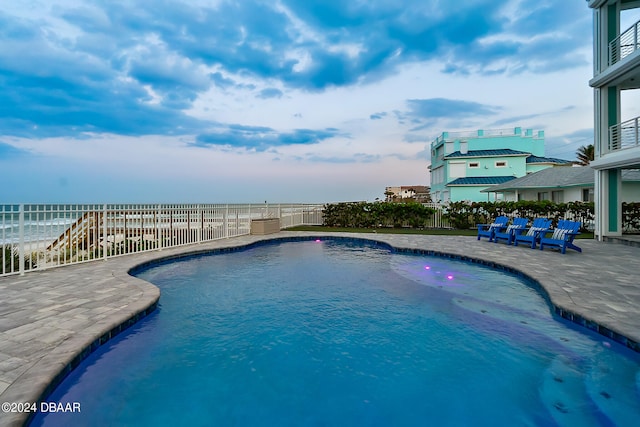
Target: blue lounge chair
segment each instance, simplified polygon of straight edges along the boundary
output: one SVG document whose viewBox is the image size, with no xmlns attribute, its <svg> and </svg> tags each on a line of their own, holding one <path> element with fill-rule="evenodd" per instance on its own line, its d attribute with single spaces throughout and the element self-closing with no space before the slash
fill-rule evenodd
<svg viewBox="0 0 640 427">
<path fill-rule="evenodd" d="M 545 234 L 541 235 L 540 244 L 541 251 L 546 246 L 556 247 L 560 250 L 562 254 L 565 254 L 568 247 L 582 253 L 582 249 L 572 243 L 579 232 L 582 223 L 578 221 L 563 220 L 558 221 L 558 227 L 554 230 L 552 236 L 545 238 Z"/>
<path fill-rule="evenodd" d="M 504 216 L 498 216 L 492 224 L 477 224 L 478 232 L 477 240 L 479 240 L 483 237 L 488 237 L 491 242 L 494 237 L 496 231 L 501 231 L 507 228 L 508 221 L 509 221 L 508 217 Z"/>
<path fill-rule="evenodd" d="M 515 234 L 522 232 L 522 230 L 526 229 L 528 222 L 528 218 L 514 218 L 511 224 L 503 231 L 497 231 L 495 232 L 493 241 L 498 244 L 498 240 L 505 240 L 508 245 L 512 244 L 514 239 Z"/>
<path fill-rule="evenodd" d="M 536 248 L 536 243 L 540 240 L 540 235 L 550 231 L 551 224 L 551 220 L 544 218 L 538 218 L 533 221 L 532 225 L 529 229 L 523 230 L 518 234 L 514 234 L 514 238 L 513 242 L 515 246 L 518 246 L 518 243 L 525 243 L 529 244 L 531 248 Z"/>
</svg>

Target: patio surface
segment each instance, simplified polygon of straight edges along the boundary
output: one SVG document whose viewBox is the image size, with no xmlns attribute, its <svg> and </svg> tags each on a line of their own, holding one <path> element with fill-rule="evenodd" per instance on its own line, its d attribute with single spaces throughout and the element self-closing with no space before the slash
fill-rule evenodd
<svg viewBox="0 0 640 427">
<path fill-rule="evenodd" d="M 335 236 L 370 239 L 387 243 L 394 247 L 432 251 L 476 259 L 513 268 L 538 281 L 548 294 L 556 312 L 564 312 L 564 316 L 601 332 L 640 351 L 640 247 L 586 240 L 576 241 L 583 250 L 582 254 L 569 250 L 565 256 L 553 250 L 533 250 L 523 246 L 516 247 L 479 241 L 475 237 L 295 232 L 285 231 L 268 236 L 245 236 L 224 240 L 85 263 L 15 276 L 0 278 L 0 402 L 36 402 L 50 391 L 51 386 L 93 349 L 154 308 L 161 293 L 156 287 L 127 273 L 131 268 L 146 262 L 166 257 L 221 248 L 240 246 L 260 241 L 298 236 Z M 20 426 L 27 420 L 29 413 L 0 413 L 0 426 Z"/>
</svg>

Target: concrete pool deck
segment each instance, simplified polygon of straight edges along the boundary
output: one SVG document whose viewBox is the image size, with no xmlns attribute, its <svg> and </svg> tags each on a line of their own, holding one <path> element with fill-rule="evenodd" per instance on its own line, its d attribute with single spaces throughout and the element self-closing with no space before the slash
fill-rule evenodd
<svg viewBox="0 0 640 427">
<path fill-rule="evenodd" d="M 0 402 L 19 403 L 36 402 L 51 391 L 51 385 L 56 383 L 92 350 L 155 308 L 160 294 L 156 287 L 127 273 L 133 267 L 147 262 L 190 253 L 242 246 L 272 239 L 317 236 L 334 236 L 375 240 L 398 248 L 421 251 L 431 251 L 498 264 L 518 271 L 539 282 L 548 295 L 557 312 L 562 309 L 564 316 L 593 329 L 637 348 L 640 339 L 640 247 L 581 239 L 577 243 L 583 250 L 582 254 L 569 250 L 565 256 L 553 250 L 533 250 L 523 246 L 516 247 L 479 241 L 475 237 L 296 232 L 284 231 L 270 236 L 247 236 L 84 263 L 14 276 L 0 278 Z M 0 426 L 22 426 L 29 414 L 2 411 L 0 415 Z"/>
</svg>

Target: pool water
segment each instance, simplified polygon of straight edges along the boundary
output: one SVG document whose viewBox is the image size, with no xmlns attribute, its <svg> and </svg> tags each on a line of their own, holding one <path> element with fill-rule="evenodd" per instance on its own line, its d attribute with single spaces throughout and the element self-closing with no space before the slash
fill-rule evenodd
<svg viewBox="0 0 640 427">
<path fill-rule="evenodd" d="M 102 425 L 267 426 L 493 426 L 504 425 L 541 426 L 635 426 L 640 418 L 640 355 L 551 315 L 546 299 L 517 276 L 472 264 L 443 258 L 396 253 L 368 242 L 329 240 L 268 244 L 237 252 L 204 256 L 153 266 L 137 275 L 161 287 L 160 309 L 93 353 L 45 400 L 81 403 L 81 413 L 37 415 L 31 425 L 92 426 Z"/>
</svg>

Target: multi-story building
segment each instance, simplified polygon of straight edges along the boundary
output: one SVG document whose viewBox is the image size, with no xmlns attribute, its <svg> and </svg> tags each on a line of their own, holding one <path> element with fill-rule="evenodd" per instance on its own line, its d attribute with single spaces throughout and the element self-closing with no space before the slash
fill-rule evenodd
<svg viewBox="0 0 640 427">
<path fill-rule="evenodd" d="M 430 191 L 428 186 L 417 185 L 415 186 L 410 186 L 388 187 L 385 188 L 385 201 L 391 202 L 392 201 L 398 201 L 410 199 L 423 203 L 430 202 Z"/>
<path fill-rule="evenodd" d="M 431 163 L 429 167 L 431 176 L 431 194 L 434 202 L 462 201 L 489 201 L 489 193 L 480 191 L 491 186 L 501 184 L 513 179 L 553 166 L 570 165 L 571 161 L 544 157 L 544 132 L 527 129 L 523 132 L 521 127 L 507 130 L 481 130 L 470 132 L 444 132 L 431 143 Z"/>
<path fill-rule="evenodd" d="M 594 23 L 594 37 L 593 62 L 594 76 L 589 83 L 594 89 L 594 138 L 595 158 L 591 165 L 595 170 L 595 210 L 596 222 L 595 237 L 600 240 L 606 236 L 618 236 L 622 234 L 622 214 L 621 209 L 622 195 L 622 169 L 640 169 L 640 117 L 629 117 L 633 112 L 633 97 L 640 88 L 640 6 L 640 0 L 587 0 L 589 7 L 593 9 Z"/>
</svg>

